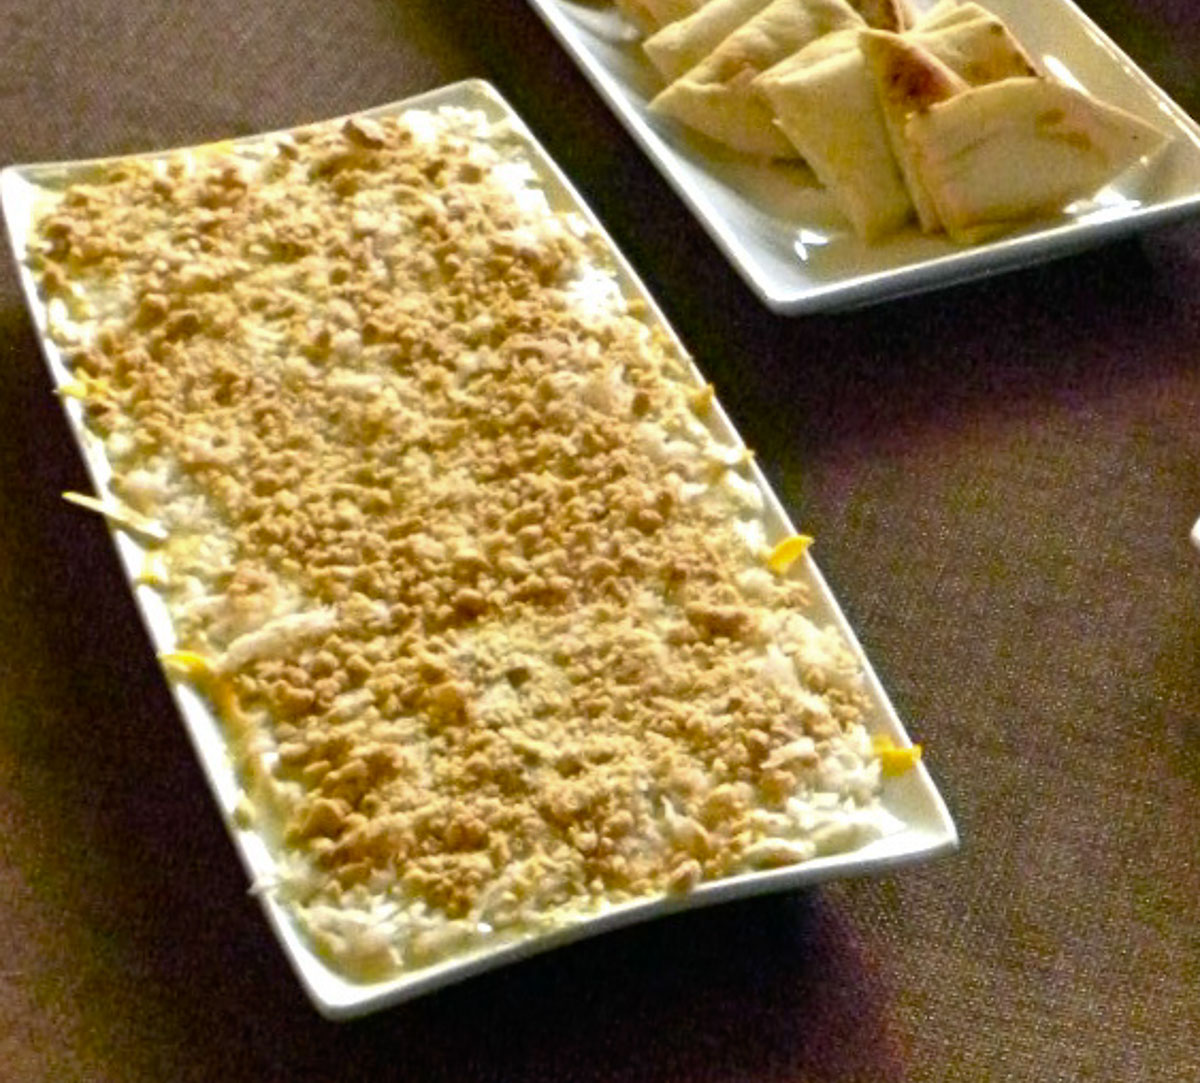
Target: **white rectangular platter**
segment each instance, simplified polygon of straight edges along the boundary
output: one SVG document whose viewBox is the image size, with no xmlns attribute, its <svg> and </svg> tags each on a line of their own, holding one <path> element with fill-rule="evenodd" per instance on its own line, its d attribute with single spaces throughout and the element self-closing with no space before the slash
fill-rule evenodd
<svg viewBox="0 0 1200 1083">
<path fill-rule="evenodd" d="M 1200 128 L 1119 49 L 1071 0 L 989 0 L 983 5 L 1007 22 L 1029 53 L 1048 72 L 1150 122 L 1174 140 L 1152 163 L 1136 165 L 1091 199 L 1074 205 L 1063 216 L 1039 222 L 986 244 L 967 249 L 940 237 L 923 235 L 914 227 L 872 245 L 859 240 L 803 169 L 785 164 L 759 164 L 688 133 L 682 126 L 651 114 L 646 107 L 661 85 L 655 72 L 640 52 L 635 32 L 607 0 L 528 0 L 576 63 L 752 290 L 769 309 L 786 315 L 851 308 L 978 278 L 1062 256 L 1200 211 Z M 912 0 L 918 9 L 930 8 L 933 0 Z"/>
<path fill-rule="evenodd" d="M 221 728 L 203 701 L 186 686 L 172 683 L 179 710 L 223 817 L 269 921 L 295 971 L 317 1008 L 328 1017 L 346 1019 L 422 994 L 475 973 L 595 933 L 676 910 L 764 892 L 794 889 L 833 877 L 879 872 L 955 850 L 958 839 L 950 815 L 923 765 L 887 782 L 884 805 L 895 821 L 892 832 L 859 850 L 782 869 L 745 875 L 701 886 L 683 897 L 620 906 L 557 932 L 474 952 L 424 969 L 368 984 L 349 981 L 333 971 L 315 954 L 266 885 L 272 882 L 275 863 L 264 836 L 239 824 L 235 811 L 242 793 Z M 35 322 L 54 383 L 60 388 L 73 378 L 48 333 L 48 313 L 25 261 L 39 195 L 85 176 L 96 163 L 78 162 L 14 166 L 0 174 L 0 196 L 29 309 Z M 472 80 L 366 112 L 375 116 L 448 106 L 479 110 L 494 122 L 506 122 L 513 129 L 553 208 L 577 211 L 599 228 L 565 177 L 545 154 L 513 111 L 488 84 Z M 802 574 L 811 582 L 816 600 L 814 621 L 838 625 L 862 660 L 872 705 L 871 730 L 908 746 L 909 739 L 817 568 L 806 555 Z M 175 646 L 171 623 L 161 598 L 149 586 L 133 586 L 144 561 L 144 551 L 130 534 L 115 529 L 114 541 L 154 645 L 163 652 Z M 65 396 L 64 405 L 98 493 L 107 494 L 111 473 L 98 440 L 85 429 L 79 401 Z M 650 319 L 671 333 L 638 278 L 604 234 L 623 289 L 629 299 L 642 299 L 649 307 Z M 768 524 L 779 536 L 794 532 L 782 507 L 757 469 L 754 478 L 766 496 Z M 718 406 L 715 424 L 731 441 L 737 436 Z"/>
</svg>

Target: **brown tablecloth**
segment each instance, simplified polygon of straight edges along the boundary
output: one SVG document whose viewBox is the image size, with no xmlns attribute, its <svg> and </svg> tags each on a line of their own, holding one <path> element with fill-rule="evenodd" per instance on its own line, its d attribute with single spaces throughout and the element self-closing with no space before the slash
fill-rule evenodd
<svg viewBox="0 0 1200 1083">
<path fill-rule="evenodd" d="M 88 484 L 47 379 L 11 268 L 0 270 L 0 1072 L 2 1080 L 444 1079 L 449 1080 L 1198 1080 L 1200 1075 L 1200 559 L 1186 539 L 1200 508 L 1200 227 L 1180 225 L 1059 263 L 847 315 L 781 320 L 762 310 L 521 0 L 259 0 L 156 4 L 125 0 L 8 0 L 0 17 L 0 160 L 13 162 L 125 152 L 279 127 L 366 107 L 470 75 L 492 79 L 561 162 L 660 299 L 798 520 L 818 537 L 817 557 L 943 789 L 965 839 L 960 855 L 889 876 L 708 910 L 604 937 L 492 974 L 355 1024 L 323 1023 L 304 999 L 252 898 L 157 670 L 101 524 L 61 503 L 59 492 Z M 1084 0 L 1083 5 L 1193 116 L 1200 112 L 1200 19 L 1192 0 Z"/>
</svg>

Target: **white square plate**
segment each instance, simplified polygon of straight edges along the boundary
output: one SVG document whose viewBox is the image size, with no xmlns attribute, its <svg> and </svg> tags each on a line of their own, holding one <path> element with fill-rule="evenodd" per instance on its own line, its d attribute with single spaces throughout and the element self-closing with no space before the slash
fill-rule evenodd
<svg viewBox="0 0 1200 1083">
<path fill-rule="evenodd" d="M 1200 211 L 1200 127 L 1157 87 L 1071 0 L 983 0 L 985 6 L 1007 22 L 1030 54 L 1051 73 L 1143 118 L 1174 138 L 1170 146 L 1151 163 L 1134 166 L 1092 199 L 1073 205 L 1068 214 L 1036 223 L 979 247 L 965 248 L 911 228 L 874 245 L 861 242 L 801 167 L 759 163 L 723 149 L 646 109 L 662 82 L 642 55 L 634 32 L 607 0 L 529 0 L 587 77 L 762 302 L 774 312 L 794 314 L 849 308 L 952 284 L 1051 259 Z M 913 0 L 917 8 L 929 8 L 933 0 Z"/>
<path fill-rule="evenodd" d="M 239 825 L 234 815 L 241 791 L 219 724 L 198 695 L 185 685 L 171 683 L 172 690 L 219 807 L 268 918 L 300 980 L 318 1009 L 329 1018 L 349 1018 L 404 1000 L 484 970 L 607 929 L 686 908 L 757 893 L 792 889 L 833 877 L 877 872 L 955 850 L 958 836 L 946 808 L 923 765 L 886 783 L 885 806 L 895 819 L 895 831 L 861 849 L 788 868 L 745 875 L 701 886 L 685 897 L 626 904 L 554 933 L 482 949 L 418 971 L 371 983 L 351 982 L 329 968 L 315 953 L 266 886 L 274 880 L 275 861 L 263 835 Z M 47 332 L 47 312 L 25 260 L 39 197 L 90 174 L 94 161 L 14 166 L 0 173 L 0 197 L 24 290 L 54 382 L 59 388 L 73 378 Z M 576 193 L 504 100 L 487 84 L 472 80 L 368 111 L 367 116 L 451 106 L 481 110 L 492 122 L 508 121 L 555 210 L 576 210 L 601 230 Z M 901 724 L 815 565 L 806 557 L 804 567 L 816 600 L 812 617 L 819 623 L 836 623 L 861 658 L 873 707 L 870 728 L 905 746 L 909 743 Z M 64 396 L 64 405 L 98 493 L 107 493 L 111 473 L 99 441 L 84 428 L 79 401 Z M 148 586 L 136 586 L 134 594 L 156 649 L 167 652 L 175 645 L 171 624 L 161 598 Z M 602 230 L 627 298 L 642 298 L 667 333 L 671 332 L 637 277 Z M 143 565 L 145 552 L 128 533 L 116 531 L 113 539 L 132 586 Z M 760 472 L 755 478 L 767 497 L 768 526 L 777 536 L 795 532 Z M 718 435 L 737 441 L 736 433 L 717 406 Z M 259 136 L 235 141 L 249 144 L 265 137 Z"/>
</svg>

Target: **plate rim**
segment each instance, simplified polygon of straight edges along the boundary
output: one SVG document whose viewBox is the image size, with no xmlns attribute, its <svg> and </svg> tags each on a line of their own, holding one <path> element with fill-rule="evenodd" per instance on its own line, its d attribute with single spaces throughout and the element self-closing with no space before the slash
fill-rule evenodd
<svg viewBox="0 0 1200 1083">
<path fill-rule="evenodd" d="M 781 287 L 762 269 L 731 223 L 690 186 L 678 168 L 679 153 L 656 131 L 605 64 L 581 38 L 561 0 L 527 0 L 529 4 L 652 165 L 701 226 L 743 282 L 769 311 L 785 317 L 841 312 L 970 282 L 1056 259 L 1200 213 L 1200 168 L 1191 193 L 1134 208 L 1123 215 L 1092 222 L 1054 219 L 974 247 L 949 246 L 941 255 L 808 286 Z M 1143 92 L 1151 97 L 1181 131 L 1200 149 L 1200 126 L 1072 0 L 1046 0 L 1047 6 L 1061 8 Z"/>
</svg>

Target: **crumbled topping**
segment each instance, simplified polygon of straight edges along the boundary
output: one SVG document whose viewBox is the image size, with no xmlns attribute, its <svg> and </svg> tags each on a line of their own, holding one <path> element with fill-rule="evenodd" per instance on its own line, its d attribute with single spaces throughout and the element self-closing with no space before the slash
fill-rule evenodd
<svg viewBox="0 0 1200 1083">
<path fill-rule="evenodd" d="M 154 579 L 169 602 L 180 649 L 208 661 L 206 688 L 239 753 L 257 827 L 275 834 L 284 893 L 320 948 L 354 973 L 382 973 L 644 897 L 853 844 L 871 830 L 879 772 L 863 729 L 857 663 L 837 634 L 811 624 L 804 581 L 769 562 L 761 499 L 741 451 L 716 440 L 706 422 L 712 398 L 674 345 L 619 295 L 601 241 L 572 214 L 549 209 L 514 137 L 474 114 L 445 111 L 351 120 L 260 143 L 123 163 L 64 191 L 40 221 L 32 262 L 51 308 L 53 330 L 86 394 L 87 424 L 105 440 L 117 500 L 167 528 Z"/>
</svg>

